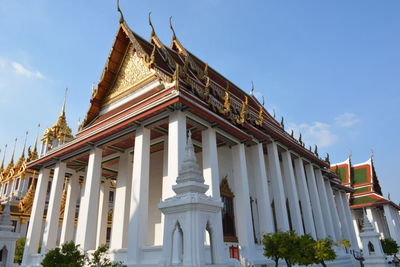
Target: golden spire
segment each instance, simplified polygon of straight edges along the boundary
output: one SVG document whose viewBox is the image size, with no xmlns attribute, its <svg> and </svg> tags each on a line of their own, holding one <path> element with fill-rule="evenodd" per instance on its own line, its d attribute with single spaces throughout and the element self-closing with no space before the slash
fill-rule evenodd
<svg viewBox="0 0 400 267">
<path fill-rule="evenodd" d="M 16 137 L 14 143 L 13 151 L 10 162 L 9 164 L 13 164 L 14 162 L 14 157 L 15 153 L 16 145 L 18 139 Z"/>
<path fill-rule="evenodd" d="M 28 131 L 26 131 L 24 144 L 20 158 L 18 160 L 14 166 L 14 171 L 18 171 L 21 167 L 25 159 L 25 152 L 27 139 L 28 133 Z"/>
<path fill-rule="evenodd" d="M 38 139 L 40 128 L 40 124 L 39 122 L 38 127 L 37 133 L 36 137 L 33 151 L 31 152 L 33 153 L 37 153 L 37 147 Z"/>
<path fill-rule="evenodd" d="M 6 144 L 4 149 L 2 162 L 0 168 L 0 174 L 4 169 L 4 164 L 7 148 L 7 144 Z"/>
<path fill-rule="evenodd" d="M 69 141 L 73 136 L 72 137 L 72 132 L 67 123 L 66 118 L 65 111 L 66 107 L 67 93 L 68 89 L 67 87 L 65 91 L 64 102 L 61 111 L 61 112 L 55 124 L 51 127 L 46 129 L 44 133 L 44 137 L 42 139 L 43 143 L 47 143 L 50 147 L 51 146 L 54 139 L 57 139 L 59 143 L 64 143 L 65 141 Z"/>
</svg>

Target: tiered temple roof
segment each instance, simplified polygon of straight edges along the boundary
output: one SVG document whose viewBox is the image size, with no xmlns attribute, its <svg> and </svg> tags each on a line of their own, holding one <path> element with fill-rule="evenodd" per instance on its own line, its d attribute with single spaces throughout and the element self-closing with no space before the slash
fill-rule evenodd
<svg viewBox="0 0 400 267">
<path fill-rule="evenodd" d="M 353 209 L 379 205 L 388 203 L 400 210 L 400 207 L 389 199 L 386 199 L 383 195 L 375 169 L 372 155 L 366 162 L 353 165 L 351 161 L 351 157 L 349 157 L 343 162 L 331 165 L 330 170 L 341 178 L 342 184 L 354 188 L 354 192 L 351 197 L 351 207 Z"/>
<path fill-rule="evenodd" d="M 172 26 L 173 34 L 172 43 L 169 48 L 160 41 L 150 21 L 152 30 L 149 42 L 144 39 L 131 30 L 125 21 L 121 19 L 119 28 L 98 85 L 93 89 L 89 108 L 75 138 L 71 138 L 71 142 L 51 151 L 48 157 L 43 157 L 34 162 L 31 166 L 36 168 L 55 157 L 59 157 L 80 149 L 84 150 L 88 143 L 94 142 L 127 129 L 133 124 L 137 123 L 173 105 L 179 104 L 190 109 L 196 109 L 196 114 L 231 133 L 244 142 L 252 143 L 254 138 L 266 142 L 277 138 L 281 143 L 312 162 L 323 167 L 329 167 L 328 163 L 319 157 L 317 153 L 305 148 L 305 144 L 285 131 L 283 123 L 279 123 L 252 94 L 248 94 L 191 53 L 179 41 Z M 149 84 L 158 84 L 154 90 L 138 90 Z M 153 106 L 152 110 L 142 110 L 149 102 Z M 136 112 L 138 116 L 125 116 Z M 175 92 L 179 92 L 174 98 L 170 97 Z"/>
</svg>

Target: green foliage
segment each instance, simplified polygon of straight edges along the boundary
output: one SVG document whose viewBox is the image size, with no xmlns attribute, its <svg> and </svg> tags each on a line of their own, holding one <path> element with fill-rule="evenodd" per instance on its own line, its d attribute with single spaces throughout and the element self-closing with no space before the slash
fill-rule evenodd
<svg viewBox="0 0 400 267">
<path fill-rule="evenodd" d="M 298 256 L 296 263 L 300 265 L 304 265 L 306 266 L 311 265 L 315 263 L 314 254 L 315 250 L 314 249 L 315 240 L 308 234 L 306 234 L 299 237 L 299 241 Z"/>
<path fill-rule="evenodd" d="M 22 264 L 22 259 L 25 245 L 26 239 L 24 238 L 20 238 L 16 240 L 16 246 L 15 250 L 14 263 Z"/>
<path fill-rule="evenodd" d="M 294 264 L 304 265 L 319 264 L 325 266 L 325 261 L 335 260 L 336 256 L 336 252 L 332 249 L 333 241 L 329 239 L 321 239 L 316 241 L 308 234 L 300 236 L 296 235 L 296 232 L 291 230 L 286 232 L 279 231 L 275 233 L 270 233 L 264 236 L 263 240 L 264 250 L 264 256 L 268 257 L 275 261 L 275 266 L 278 266 L 280 259 L 284 259 L 287 266 L 291 266 Z M 348 243 L 344 242 L 345 246 Z"/>
<path fill-rule="evenodd" d="M 399 249 L 399 247 L 396 241 L 390 238 L 385 238 L 387 239 L 381 239 L 381 242 L 382 248 L 385 254 L 389 255 L 393 255 L 397 253 Z"/>
<path fill-rule="evenodd" d="M 314 242 L 314 253 L 315 263 L 319 263 L 326 267 L 325 262 L 326 261 L 330 261 L 335 259 L 336 258 L 336 254 L 334 250 L 332 249 L 333 241 L 330 239 L 321 239 Z"/>
<path fill-rule="evenodd" d="M 85 265 L 86 259 L 86 255 L 79 250 L 79 245 L 75 245 L 75 243 L 71 241 L 63 244 L 61 248 L 56 248 L 47 252 L 42 262 L 41 263 L 43 267 L 81 267 Z"/>
<path fill-rule="evenodd" d="M 120 262 L 114 263 L 113 264 L 108 256 L 107 257 L 108 248 L 106 245 L 102 245 L 97 248 L 97 250 L 91 255 L 91 259 L 89 260 L 89 264 L 90 266 L 103 267 L 109 267 L 107 266 L 116 267 L 126 267 L 126 265 L 124 265 Z"/>
<path fill-rule="evenodd" d="M 337 241 L 337 245 L 344 248 L 350 248 L 351 246 L 350 242 L 348 240 L 344 239 L 340 241 Z"/>
</svg>

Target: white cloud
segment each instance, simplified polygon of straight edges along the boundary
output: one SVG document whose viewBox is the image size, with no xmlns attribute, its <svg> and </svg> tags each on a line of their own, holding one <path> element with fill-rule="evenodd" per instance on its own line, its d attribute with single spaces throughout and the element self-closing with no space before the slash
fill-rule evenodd
<svg viewBox="0 0 400 267">
<path fill-rule="evenodd" d="M 357 116 L 356 114 L 350 113 L 347 112 L 337 116 L 335 119 L 336 125 L 340 127 L 350 127 L 360 122 L 360 120 Z"/>
<path fill-rule="evenodd" d="M 39 78 L 41 79 L 45 77 L 38 71 L 32 71 L 26 68 L 22 65 L 19 63 L 15 62 L 11 62 L 12 67 L 13 67 L 17 74 L 18 74 L 31 78 L 31 77 L 35 78 Z"/>
<path fill-rule="evenodd" d="M 292 123 L 288 125 L 289 132 L 292 130 L 298 134 L 302 132 L 302 138 L 308 148 L 309 145 L 313 146 L 315 143 L 320 147 L 328 147 L 334 145 L 338 141 L 338 137 L 332 131 L 332 126 L 329 124 L 319 122 L 315 122 L 312 124 L 304 123 L 296 125 Z"/>
</svg>

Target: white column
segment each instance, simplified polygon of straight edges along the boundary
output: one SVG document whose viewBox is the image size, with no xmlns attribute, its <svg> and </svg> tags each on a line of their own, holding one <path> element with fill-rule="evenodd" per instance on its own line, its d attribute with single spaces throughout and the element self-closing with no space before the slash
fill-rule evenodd
<svg viewBox="0 0 400 267">
<path fill-rule="evenodd" d="M 286 151 L 281 154 L 282 156 L 282 163 L 284 171 L 283 176 L 285 180 L 286 192 L 288 196 L 290 211 L 292 225 L 294 230 L 296 230 L 297 234 L 302 235 L 304 234 L 303 224 L 300 210 L 299 199 L 296 186 L 296 182 L 295 180 L 292 160 L 290 151 Z"/>
<path fill-rule="evenodd" d="M 340 241 L 341 237 L 340 226 L 340 221 L 339 217 L 338 212 L 335 201 L 334 202 L 334 197 L 331 185 L 329 179 L 325 180 L 325 187 L 328 200 L 329 210 L 330 208 L 332 219 L 335 235 L 337 241 Z"/>
<path fill-rule="evenodd" d="M 74 240 L 74 226 L 75 222 L 76 206 L 79 189 L 79 176 L 74 172 L 69 179 L 67 186 L 67 194 L 66 203 L 64 211 L 64 216 L 63 220 L 61 233 L 60 244 Z"/>
<path fill-rule="evenodd" d="M 129 152 L 124 152 L 126 153 L 120 155 L 119 162 L 118 171 L 118 175 L 116 183 L 115 200 L 114 204 L 112 228 L 110 248 L 111 250 L 115 249 L 126 248 L 127 246 L 127 236 L 129 221 L 130 205 L 130 201 L 132 178 L 132 157 Z"/>
<path fill-rule="evenodd" d="M 202 151 L 203 171 L 203 175 L 205 180 L 205 184 L 210 185 L 208 192 L 214 199 L 220 200 L 219 171 L 219 167 L 217 145 L 216 132 L 214 128 L 210 128 L 202 131 Z M 213 234 L 215 238 L 220 240 L 220 242 L 216 242 L 213 244 L 214 248 L 215 263 L 218 264 L 223 262 L 224 251 L 223 242 L 223 237 L 222 216 L 220 211 L 217 220 L 214 226 Z"/>
<path fill-rule="evenodd" d="M 59 220 L 60 210 L 60 205 L 61 201 L 64 182 L 66 166 L 66 162 L 57 161 L 54 171 L 54 175 L 52 181 L 47 212 L 45 226 L 43 236 L 43 241 L 41 251 L 42 254 L 44 254 L 49 250 L 55 248 L 57 236 Z"/>
<path fill-rule="evenodd" d="M 109 181 L 105 179 L 105 180 L 101 182 L 100 189 L 99 204 L 99 208 L 97 224 L 96 246 L 96 248 L 97 248 L 102 245 L 106 245 L 106 238 L 108 221 L 109 201 L 109 194 L 110 188 Z"/>
<path fill-rule="evenodd" d="M 353 248 L 354 249 L 358 249 L 358 244 L 354 228 L 351 223 L 352 221 L 352 217 L 350 211 L 350 206 L 345 192 L 343 191 L 344 192 L 340 192 L 342 203 L 343 201 L 343 204 L 345 216 L 346 227 L 348 228 L 349 238 L 349 240 Z"/>
<path fill-rule="evenodd" d="M 86 251 L 96 249 L 96 228 L 98 216 L 98 210 L 99 196 L 101 176 L 102 168 L 101 170 L 102 158 L 102 149 L 95 147 L 90 150 L 87 174 L 85 184 L 84 192 L 84 196 L 81 201 L 80 206 L 81 211 L 80 211 L 78 224 L 77 229 L 77 244 L 81 245 L 81 249 Z"/>
<path fill-rule="evenodd" d="M 29 257 L 33 254 L 37 254 L 40 240 L 41 236 L 42 223 L 47 190 L 49 178 L 50 170 L 51 169 L 41 168 L 39 174 L 35 192 L 35 195 L 33 203 L 27 235 L 23 257 L 23 265 L 27 265 L 30 261 Z"/>
<path fill-rule="evenodd" d="M 147 236 L 148 204 L 149 192 L 149 178 L 150 156 L 150 130 L 142 126 L 136 130 L 133 166 L 132 189 L 130 207 L 130 218 L 128 236 L 128 249 L 127 253 L 128 257 L 127 260 L 128 264 L 138 264 L 140 261 L 140 255 L 141 247 L 146 244 Z"/>
<path fill-rule="evenodd" d="M 321 208 L 319 194 L 317 188 L 313 165 L 311 163 L 307 164 L 305 168 L 307 177 L 309 193 L 310 193 L 311 204 L 313 212 L 316 229 L 317 237 L 320 238 L 325 238 L 328 236 L 327 235 L 324 223 L 324 219 Z"/>
<path fill-rule="evenodd" d="M 287 211 L 286 206 L 286 200 L 283 183 L 280 165 L 278 152 L 276 143 L 273 142 L 267 145 L 269 166 L 271 175 L 270 179 L 271 179 L 272 188 L 274 197 L 273 196 L 275 207 L 275 213 L 277 224 L 278 229 L 285 231 L 290 230 Z"/>
<path fill-rule="evenodd" d="M 298 183 L 298 188 L 301 205 L 302 214 L 304 222 L 304 226 L 306 233 L 310 234 L 315 240 L 317 238 L 316 233 L 311 205 L 310 196 L 308 189 L 306 178 L 304 170 L 304 166 L 302 158 L 298 158 L 294 160 L 295 164 L 295 168 L 296 176 Z"/>
<path fill-rule="evenodd" d="M 327 192 L 325 186 L 325 179 L 322 175 L 321 169 L 317 168 L 316 170 L 315 168 L 315 176 L 319 195 L 322 212 L 323 216 L 323 220 L 325 223 L 325 228 L 328 236 L 330 236 L 334 241 L 338 241 L 337 240 L 333 224 L 333 219 L 328 201 Z"/>
<path fill-rule="evenodd" d="M 238 236 L 240 245 L 245 255 L 245 257 L 249 257 L 255 250 L 255 243 L 254 239 L 252 222 L 250 202 L 249 187 L 246 163 L 245 151 L 244 144 L 238 144 L 232 147 L 233 178 L 234 183 L 234 187 L 235 199 L 234 199 L 237 227 Z"/>
<path fill-rule="evenodd" d="M 385 216 L 389 230 L 390 236 L 392 239 L 399 243 L 400 240 L 399 239 L 396 227 L 398 227 L 396 224 L 395 220 L 394 220 L 390 205 L 389 204 L 385 204 L 384 206 L 383 204 L 384 212 Z"/>
<path fill-rule="evenodd" d="M 176 183 L 176 179 L 179 173 L 179 168 L 183 159 L 185 151 L 186 139 L 186 117 L 184 113 L 180 111 L 175 111 L 169 115 L 168 138 L 168 147 L 172 149 L 167 149 L 168 153 L 168 178 L 163 181 L 162 195 L 162 199 L 166 199 L 175 195 L 174 191 L 172 190 L 172 186 Z"/>
<path fill-rule="evenodd" d="M 345 212 L 343 204 L 341 197 L 341 194 L 339 190 L 338 190 L 334 192 L 335 196 L 335 200 L 338 210 L 338 212 L 340 220 L 341 228 L 342 238 L 347 239 L 350 243 L 351 241 L 350 234 L 347 225 L 347 221 Z"/>
<path fill-rule="evenodd" d="M 202 151 L 203 171 L 203 175 L 205 180 L 205 184 L 209 185 L 209 189 L 206 193 L 212 196 L 217 199 L 220 199 L 220 189 L 218 161 L 218 156 L 216 138 L 216 132 L 214 128 L 208 128 L 202 132 Z"/>
<path fill-rule="evenodd" d="M 270 203 L 269 190 L 268 180 L 265 166 L 265 162 L 263 148 L 263 144 L 257 144 L 249 148 L 249 156 L 254 168 L 254 177 L 257 201 L 259 222 L 260 233 L 261 235 L 274 232 L 274 226 L 273 215 Z M 255 209 L 254 212 L 258 212 Z"/>
</svg>

